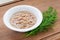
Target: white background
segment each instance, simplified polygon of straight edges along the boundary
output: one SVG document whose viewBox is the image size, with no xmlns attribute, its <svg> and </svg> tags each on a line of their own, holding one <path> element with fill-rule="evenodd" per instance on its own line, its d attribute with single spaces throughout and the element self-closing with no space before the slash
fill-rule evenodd
<svg viewBox="0 0 60 40">
<path fill-rule="evenodd" d="M 0 4 L 2 4 L 13 1 L 15 0 L 0 0 Z"/>
</svg>

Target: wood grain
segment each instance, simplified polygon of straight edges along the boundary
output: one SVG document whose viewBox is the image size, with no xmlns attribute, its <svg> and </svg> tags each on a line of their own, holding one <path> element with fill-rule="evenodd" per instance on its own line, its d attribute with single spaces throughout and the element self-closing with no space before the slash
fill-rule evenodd
<svg viewBox="0 0 60 40">
<path fill-rule="evenodd" d="M 58 32 L 60 32 L 60 1 L 58 0 L 26 0 L 24 1 L 23 1 L 12 4 L 6 6 L 0 7 L 0 40 L 39 40 L 50 35 L 54 34 Z M 52 27 L 54 28 L 50 29 L 48 30 L 50 31 L 39 33 L 37 35 L 28 37 L 29 38 L 25 38 L 24 35 L 26 33 L 23 33 L 15 32 L 7 28 L 4 24 L 2 19 L 4 14 L 5 14 L 6 11 L 12 7 L 19 5 L 25 5 L 23 4 L 27 5 L 31 5 L 36 7 L 42 11 L 42 12 L 46 10 L 49 6 L 51 6 L 56 9 L 58 13 L 57 16 L 57 20 L 53 26 Z"/>
<path fill-rule="evenodd" d="M 60 33 L 53 35 L 46 38 L 40 40 L 60 40 Z"/>
</svg>

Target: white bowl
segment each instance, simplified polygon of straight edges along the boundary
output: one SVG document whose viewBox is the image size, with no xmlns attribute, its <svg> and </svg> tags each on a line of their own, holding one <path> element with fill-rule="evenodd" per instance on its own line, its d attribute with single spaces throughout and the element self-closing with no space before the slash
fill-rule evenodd
<svg viewBox="0 0 60 40">
<path fill-rule="evenodd" d="M 16 6 L 11 8 L 4 14 L 3 19 L 4 23 L 6 26 L 7 27 L 12 30 L 20 32 L 25 32 L 30 31 L 38 27 L 41 23 L 43 18 L 42 14 L 40 10 L 32 6 L 26 5 L 18 5 L 20 6 Z M 36 16 L 37 20 L 37 23 L 36 21 L 35 25 L 32 26 L 32 27 L 25 29 L 20 29 L 13 27 L 10 23 L 10 17 L 15 13 L 19 11 L 23 11 L 21 10 L 25 11 L 23 10 L 31 12 Z"/>
</svg>

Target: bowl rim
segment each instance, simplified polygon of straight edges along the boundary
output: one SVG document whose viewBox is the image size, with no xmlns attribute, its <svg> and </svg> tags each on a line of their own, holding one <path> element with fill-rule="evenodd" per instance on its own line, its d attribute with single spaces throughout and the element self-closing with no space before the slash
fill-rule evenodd
<svg viewBox="0 0 60 40">
<path fill-rule="evenodd" d="M 38 27 L 41 23 L 43 19 L 43 16 L 41 11 L 37 8 L 33 6 L 27 5 L 19 5 L 17 6 L 15 6 L 7 10 L 3 17 L 3 21 L 7 28 L 12 29 L 10 30 L 21 32 L 25 32 L 30 31 Z M 41 16 L 41 19 L 39 24 L 37 24 L 39 25 L 32 28 L 26 29 L 24 29 L 12 28 L 11 25 L 7 25 L 6 20 L 5 22 L 5 17 L 8 11 L 17 7 L 21 7 L 20 6 L 26 6 L 34 8 L 39 12 L 40 12 Z"/>
</svg>

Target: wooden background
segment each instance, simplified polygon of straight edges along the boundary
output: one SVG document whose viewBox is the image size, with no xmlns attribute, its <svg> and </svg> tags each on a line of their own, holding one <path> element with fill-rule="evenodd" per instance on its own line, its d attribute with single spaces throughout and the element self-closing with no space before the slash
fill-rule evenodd
<svg viewBox="0 0 60 40">
<path fill-rule="evenodd" d="M 60 1 L 58 0 L 26 0 L 18 2 L 12 4 L 0 7 L 0 40 L 60 40 Z M 50 6 L 51 6 L 56 9 L 58 13 L 57 16 L 57 20 L 53 26 L 53 28 L 51 29 L 49 29 L 49 31 L 41 33 L 36 34 L 38 35 L 27 37 L 29 38 L 25 38 L 24 35 L 26 33 L 23 33 L 15 32 L 7 28 L 4 24 L 2 18 L 3 20 L 3 16 L 8 9 L 15 6 L 20 5 L 25 5 L 23 4 L 27 5 L 31 5 L 34 6 L 38 8 L 43 12 L 44 11 Z"/>
</svg>

